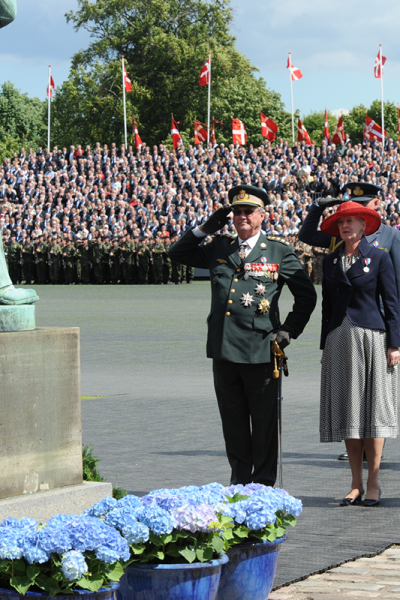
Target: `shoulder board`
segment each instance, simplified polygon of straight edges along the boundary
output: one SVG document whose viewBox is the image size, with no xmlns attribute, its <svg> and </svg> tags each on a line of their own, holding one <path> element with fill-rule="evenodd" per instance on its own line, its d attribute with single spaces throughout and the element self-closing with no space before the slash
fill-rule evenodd
<svg viewBox="0 0 400 600">
<path fill-rule="evenodd" d="M 267 236 L 267 239 L 271 241 L 275 241 L 288 246 L 291 246 L 291 244 L 285 240 L 278 238 L 274 236 Z"/>
</svg>

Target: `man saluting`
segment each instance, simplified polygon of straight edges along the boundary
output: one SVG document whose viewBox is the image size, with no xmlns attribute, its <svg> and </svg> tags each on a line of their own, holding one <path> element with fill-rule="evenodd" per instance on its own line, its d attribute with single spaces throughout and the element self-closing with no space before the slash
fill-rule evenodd
<svg viewBox="0 0 400 600">
<path fill-rule="evenodd" d="M 241 184 L 229 190 L 230 204 L 219 209 L 201 226 L 190 230 L 170 248 L 169 253 L 172 260 L 180 263 L 210 270 L 212 295 L 208 326 L 207 356 L 213 359 L 214 384 L 220 412 L 227 454 L 231 469 L 231 484 L 255 482 L 273 486 L 275 482 L 277 469 L 277 381 L 272 375 L 274 367 L 270 341 L 276 340 L 282 349 L 301 334 L 316 304 L 316 296 L 314 288 L 288 243 L 265 235 L 260 231 L 269 199 L 264 189 Z M 295 300 L 294 304 L 284 323 L 280 323 L 278 302 L 283 284 L 287 284 Z M 217 236 L 208 244 L 200 245 L 203 239 L 224 227 L 231 211 L 238 237 Z"/>
</svg>

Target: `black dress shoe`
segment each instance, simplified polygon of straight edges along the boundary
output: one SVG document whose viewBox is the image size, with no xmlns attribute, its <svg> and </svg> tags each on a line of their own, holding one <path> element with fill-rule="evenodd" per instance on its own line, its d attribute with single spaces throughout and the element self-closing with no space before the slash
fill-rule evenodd
<svg viewBox="0 0 400 600">
<path fill-rule="evenodd" d="M 364 493 L 364 489 L 361 489 L 360 493 L 356 498 L 346 497 L 341 500 L 340 505 L 341 506 L 357 505 L 361 504 L 362 500 L 362 496 Z"/>
<path fill-rule="evenodd" d="M 338 460 L 343 461 L 347 461 L 349 460 L 347 451 L 343 453 L 338 456 Z"/>
<path fill-rule="evenodd" d="M 381 493 L 381 489 L 379 489 L 379 495 L 378 499 L 365 499 L 363 503 L 363 506 L 367 507 L 371 507 L 378 506 L 380 503 Z"/>
</svg>

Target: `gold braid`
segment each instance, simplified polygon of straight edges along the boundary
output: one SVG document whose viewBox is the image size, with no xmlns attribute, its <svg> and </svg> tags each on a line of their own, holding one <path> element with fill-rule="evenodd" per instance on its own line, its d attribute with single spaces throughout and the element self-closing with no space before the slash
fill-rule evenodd
<svg viewBox="0 0 400 600">
<path fill-rule="evenodd" d="M 328 252 L 331 253 L 335 251 L 343 242 L 343 240 L 340 240 L 340 241 L 336 243 L 337 238 L 332 236 Z"/>
</svg>

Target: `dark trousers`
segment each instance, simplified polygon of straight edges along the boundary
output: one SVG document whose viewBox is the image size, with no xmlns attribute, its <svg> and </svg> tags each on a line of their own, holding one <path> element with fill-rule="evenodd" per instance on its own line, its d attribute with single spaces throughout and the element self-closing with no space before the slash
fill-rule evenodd
<svg viewBox="0 0 400 600">
<path fill-rule="evenodd" d="M 222 423 L 227 455 L 231 468 L 231 484 L 246 484 L 252 482 L 273 486 L 276 480 L 277 470 L 277 380 L 272 377 L 273 363 L 253 364 L 245 364 L 213 360 L 214 384 Z"/>
</svg>

